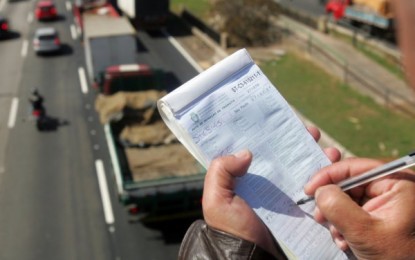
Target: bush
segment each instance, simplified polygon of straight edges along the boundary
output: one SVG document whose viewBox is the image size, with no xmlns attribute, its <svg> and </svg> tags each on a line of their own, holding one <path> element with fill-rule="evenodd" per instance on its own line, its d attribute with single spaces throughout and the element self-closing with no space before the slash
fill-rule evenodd
<svg viewBox="0 0 415 260">
<path fill-rule="evenodd" d="M 242 46 L 263 46 L 278 40 L 280 34 L 273 22 L 279 13 L 279 7 L 273 0 L 212 0 L 212 17 L 210 22 L 212 23 L 216 30 L 227 33 L 231 44 L 239 47 Z"/>
</svg>

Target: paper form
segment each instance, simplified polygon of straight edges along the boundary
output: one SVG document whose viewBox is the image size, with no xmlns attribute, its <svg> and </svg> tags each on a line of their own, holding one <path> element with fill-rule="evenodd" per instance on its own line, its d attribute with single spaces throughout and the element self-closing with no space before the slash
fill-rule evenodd
<svg viewBox="0 0 415 260">
<path fill-rule="evenodd" d="M 335 246 L 327 229 L 317 223 L 312 219 L 313 203 L 304 204 L 301 209 L 294 202 L 304 196 L 303 188 L 310 176 L 330 162 L 305 128 L 301 121 L 295 115 L 284 99 L 264 75 L 257 65 L 253 63 L 241 70 L 211 90 L 180 113 L 174 114 L 179 123 L 190 135 L 194 142 L 204 153 L 209 162 L 217 157 L 237 152 L 247 147 L 253 154 L 253 161 L 246 175 L 237 181 L 236 193 L 247 201 L 269 228 L 278 241 L 282 242 L 294 253 L 298 259 L 347 259 L 346 255 Z"/>
</svg>

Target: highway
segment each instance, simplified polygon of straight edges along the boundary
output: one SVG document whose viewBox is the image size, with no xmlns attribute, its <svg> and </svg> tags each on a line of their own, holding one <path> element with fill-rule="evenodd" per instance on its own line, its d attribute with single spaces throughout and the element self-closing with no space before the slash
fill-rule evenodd
<svg viewBox="0 0 415 260">
<path fill-rule="evenodd" d="M 69 2 L 56 1 L 58 11 L 61 15 L 57 21 L 40 23 L 33 16 L 35 1 L 6 2 L 2 0 L 0 5 L 2 13 L 7 15 L 14 32 L 12 38 L 0 41 L 0 76 L 1 80 L 0 103 L 3 108 L 0 114 L 1 125 L 0 136 L 0 259 L 176 259 L 182 236 L 188 222 L 178 223 L 167 223 L 151 228 L 138 223 L 129 223 L 127 213 L 116 197 L 111 165 L 103 129 L 93 108 L 96 93 L 84 79 L 85 66 L 83 48 L 75 27 Z M 196 70 L 173 45 L 174 40 L 161 33 L 154 36 L 141 31 L 138 35 L 141 47 L 137 55 L 137 60 L 160 68 L 170 75 L 170 87 L 175 87 L 197 74 Z M 33 87 L 37 87 L 45 99 L 45 105 L 48 115 L 66 121 L 67 124 L 59 126 L 56 131 L 40 132 L 36 130 L 34 121 L 29 118 L 30 106 L 27 99 Z M 61 55 L 39 57 L 33 52 L 31 40 L 35 29 L 42 26 L 54 26 L 59 32 L 64 47 Z"/>
</svg>

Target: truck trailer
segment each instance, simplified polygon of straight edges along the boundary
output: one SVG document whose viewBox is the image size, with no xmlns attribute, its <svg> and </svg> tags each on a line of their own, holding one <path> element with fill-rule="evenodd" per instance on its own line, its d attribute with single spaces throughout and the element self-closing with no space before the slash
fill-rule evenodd
<svg viewBox="0 0 415 260">
<path fill-rule="evenodd" d="M 112 6 L 108 5 L 105 5 L 91 10 L 87 10 L 82 13 L 84 43 L 85 51 L 85 56 L 89 78 L 95 81 L 101 76 L 109 66 L 125 64 L 132 64 L 136 63 L 136 53 L 137 49 L 136 38 L 136 33 L 134 29 L 126 18 L 114 15 Z"/>
<path fill-rule="evenodd" d="M 163 73 L 159 70 L 154 69 L 145 64 L 137 64 L 137 46 L 136 31 L 127 18 L 120 16 L 111 4 L 106 3 L 101 5 L 89 5 L 81 9 L 82 13 L 83 34 L 85 50 L 85 56 L 88 74 L 91 83 L 93 87 L 103 94 L 110 95 L 119 91 L 130 91 L 141 90 L 143 86 L 151 85 L 154 89 L 162 86 Z"/>
<path fill-rule="evenodd" d="M 155 102 L 167 92 L 154 89 L 150 89 L 132 92 L 118 92 L 112 95 L 99 95 L 95 106 L 100 116 L 100 120 L 105 126 L 105 131 L 112 161 L 119 199 L 128 209 L 132 220 L 136 221 L 151 222 L 168 219 L 174 219 L 201 216 L 201 202 L 205 170 L 178 141 L 166 126 L 159 115 Z"/>
<path fill-rule="evenodd" d="M 117 4 L 120 9 L 132 22 L 136 28 L 141 29 L 157 29 L 164 26 L 166 23 L 170 13 L 169 6 L 169 0 L 157 0 L 153 1 L 147 0 L 117 0 Z"/>
</svg>

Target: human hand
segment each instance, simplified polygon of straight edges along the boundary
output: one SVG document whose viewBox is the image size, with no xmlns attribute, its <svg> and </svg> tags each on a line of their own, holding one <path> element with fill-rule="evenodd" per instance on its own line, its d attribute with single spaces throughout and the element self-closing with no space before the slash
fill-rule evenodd
<svg viewBox="0 0 415 260">
<path fill-rule="evenodd" d="M 346 193 L 340 190 L 339 186 L 330 184 L 337 183 L 350 177 L 355 176 L 381 165 L 380 161 L 358 158 L 350 158 L 324 168 L 315 175 L 305 187 L 305 193 L 309 195 L 314 194 L 317 206 L 314 217 L 319 223 L 329 222 L 331 234 L 336 245 L 343 250 L 350 248 L 358 259 L 415 259 L 415 173 L 409 170 L 403 171 L 390 176 L 353 189 Z"/>
<path fill-rule="evenodd" d="M 276 248 L 272 236 L 265 225 L 245 201 L 234 193 L 235 178 L 243 176 L 247 171 L 252 159 L 252 155 L 249 151 L 245 150 L 236 154 L 215 159 L 211 164 L 207 172 L 204 188 L 203 201 L 202 201 L 204 217 L 207 224 L 212 227 L 237 236 L 246 240 L 253 242 L 269 252 L 276 255 Z M 340 158 L 340 152 L 336 149 L 330 148 L 325 150 L 327 155 L 331 161 L 338 161 Z M 315 140 L 319 140 L 320 134 L 317 128 L 308 128 L 309 132 L 313 136 Z"/>
</svg>

